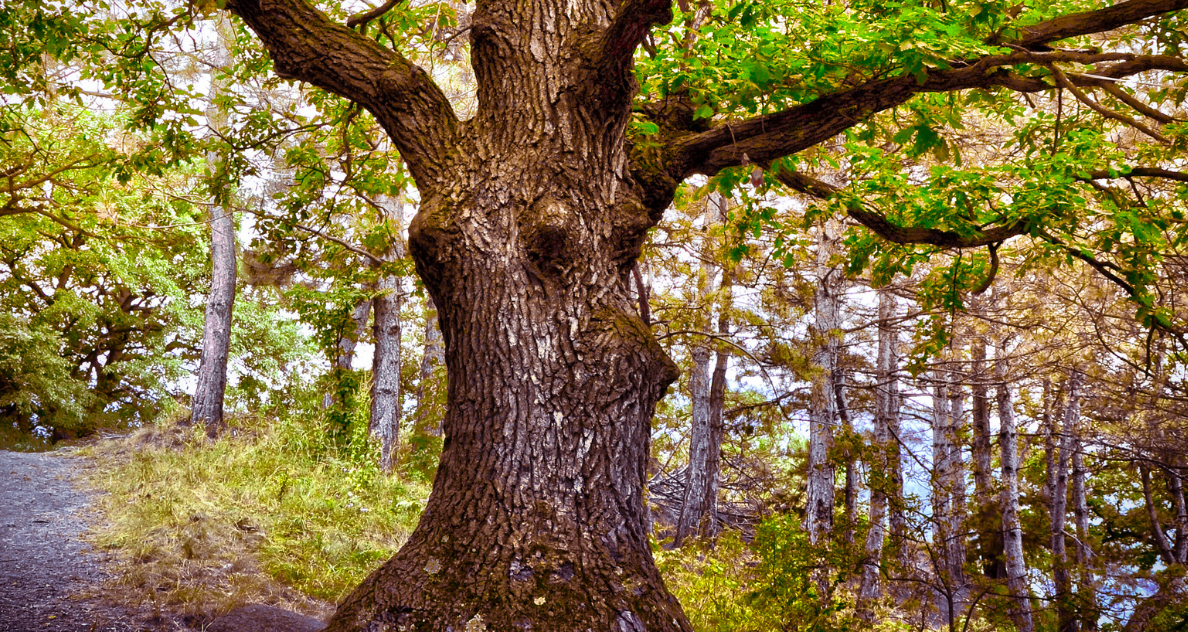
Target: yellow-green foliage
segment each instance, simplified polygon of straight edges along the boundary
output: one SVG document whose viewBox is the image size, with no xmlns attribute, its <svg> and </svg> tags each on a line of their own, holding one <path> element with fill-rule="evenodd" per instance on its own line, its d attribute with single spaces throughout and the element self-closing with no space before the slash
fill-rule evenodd
<svg viewBox="0 0 1188 632">
<path fill-rule="evenodd" d="M 755 579 L 753 567 L 757 559 L 735 531 L 724 531 L 712 549 L 700 542 L 692 542 L 680 549 L 655 551 L 655 558 L 669 589 L 682 605 L 696 632 L 747 632 L 765 629 L 748 623 L 757 619 L 757 614 L 744 594 Z"/>
<path fill-rule="evenodd" d="M 656 550 L 655 556 L 668 587 L 681 603 L 696 632 L 837 632 L 871 629 L 856 618 L 853 607 L 854 597 L 847 587 L 854 578 L 843 570 L 856 567 L 853 552 L 844 544 L 833 542 L 820 546 L 810 546 L 796 516 L 776 514 L 759 524 L 752 543 L 744 542 L 737 531 L 724 531 L 713 546 L 695 542 L 677 550 Z M 902 623 L 900 614 L 880 604 L 875 609 L 878 632 L 902 632 L 910 628 Z M 819 574 L 822 568 L 834 569 L 823 576 Z"/>
<path fill-rule="evenodd" d="M 336 601 L 397 550 L 415 524 L 428 493 L 428 486 L 380 474 L 368 449 L 352 454 L 329 447 L 323 430 L 291 421 L 241 421 L 230 436 L 212 443 L 180 426 L 147 429 L 129 438 L 101 443 L 89 451 L 96 461 L 90 480 L 106 493 L 101 505 L 110 528 L 95 535 L 98 545 L 121 552 L 127 564 L 119 585 L 155 604 L 168 603 L 202 617 L 216 615 L 243 602 L 265 600 L 284 602 L 301 610 L 317 610 L 317 606 L 286 586 L 318 599 Z"/>
</svg>

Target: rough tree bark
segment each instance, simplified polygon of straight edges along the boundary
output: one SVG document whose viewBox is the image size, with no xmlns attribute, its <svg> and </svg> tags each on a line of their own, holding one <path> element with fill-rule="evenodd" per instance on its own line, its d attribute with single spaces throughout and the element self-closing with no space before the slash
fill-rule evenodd
<svg viewBox="0 0 1188 632">
<path fill-rule="evenodd" d="M 225 182 L 212 185 L 215 204 L 210 207 L 212 276 L 210 289 L 207 298 L 201 353 L 194 397 L 192 401 L 190 423 L 204 426 L 207 436 L 216 438 L 226 427 L 223 415 L 232 315 L 235 297 L 237 273 L 234 226 L 229 187 Z M 217 47 L 212 65 L 216 70 L 211 87 L 211 98 L 207 116 L 210 127 L 217 134 L 224 133 L 228 116 L 215 104 L 221 92 L 226 90 L 225 80 L 219 78 L 217 73 L 229 67 L 231 62 L 230 43 L 234 37 L 230 22 L 224 17 L 217 21 Z M 212 174 L 222 171 L 217 155 L 212 152 L 207 154 L 207 165 Z"/>
<path fill-rule="evenodd" d="M 1008 376 L 1008 355 L 1005 342 L 997 350 L 994 365 L 994 374 L 997 385 L 997 405 L 1000 424 L 1001 475 L 1002 481 L 1001 506 L 1005 579 L 1012 600 L 1011 617 L 1019 632 L 1033 632 L 1035 628 L 1033 618 L 1022 545 L 1022 530 L 1019 515 L 1019 489 L 1018 470 L 1019 466 L 1018 437 Z"/>
<path fill-rule="evenodd" d="M 357 31 L 335 23 L 304 0 L 227 0 L 226 5 L 258 35 L 282 78 L 301 80 L 350 99 L 374 115 L 393 140 L 420 192 L 421 208 L 409 227 L 409 252 L 439 312 L 449 378 L 444 446 L 432 491 L 419 525 L 401 550 L 340 604 L 328 632 L 402 627 L 417 631 L 460 629 L 653 632 L 690 631 L 688 621 L 661 581 L 646 539 L 643 493 L 651 416 L 676 372 L 631 301 L 630 274 L 648 229 L 658 223 L 682 180 L 749 163 L 760 165 L 805 150 L 921 93 L 1000 87 L 1023 91 L 1051 91 L 1052 84 L 1011 71 L 1055 40 L 1107 30 L 1182 7 L 1188 0 L 1140 0 L 1033 24 L 1003 44 L 1024 50 L 915 74 L 880 76 L 783 110 L 708 127 L 656 102 L 640 108 L 660 126 L 659 143 L 632 145 L 627 132 L 638 88 L 632 72 L 633 54 L 654 26 L 672 21 L 671 0 L 479 0 L 470 19 L 471 58 L 477 86 L 476 114 L 460 122 L 444 94 L 421 67 Z M 976 247 L 1029 231 L 1020 222 L 988 227 L 973 236 L 891 225 L 879 215 L 848 208 L 851 215 L 880 234 Z M 1142 56 L 1143 63 L 1103 58 L 1095 74 L 1117 78 L 1169 64 L 1159 56 Z M 1074 76 L 1069 82 L 1101 81 Z"/>
<path fill-rule="evenodd" d="M 400 277 L 383 275 L 376 283 L 377 294 L 373 300 L 374 310 L 373 335 L 375 345 L 372 372 L 371 397 L 369 415 L 369 434 L 380 441 L 381 452 L 379 466 L 384 473 L 391 473 L 394 469 L 399 437 L 399 422 L 402 409 L 400 380 L 401 364 L 401 339 L 402 325 L 400 315 L 403 288 Z"/>
<path fill-rule="evenodd" d="M 438 405 L 438 388 L 444 387 L 444 382 L 440 384 L 435 383 L 437 368 L 443 366 L 445 361 L 441 332 L 438 323 L 436 307 L 431 297 L 426 296 L 424 310 L 425 316 L 424 347 L 419 368 L 419 379 L 416 393 L 417 405 L 414 415 L 413 426 L 414 432 L 430 436 L 441 436 L 441 416 Z"/>
<path fill-rule="evenodd" d="M 686 537 L 696 534 L 710 538 L 717 534 L 718 526 L 716 511 L 720 457 L 723 432 L 723 410 L 729 354 L 719 345 L 715 355 L 713 372 L 708 371 L 710 345 L 700 342 L 693 350 L 694 365 L 690 380 L 691 396 L 693 406 L 690 439 L 690 457 L 685 492 L 673 545 L 680 546 Z M 723 268 L 720 292 L 718 328 L 719 335 L 728 336 L 730 325 L 729 316 L 731 275 Z M 727 207 L 725 198 L 719 194 L 713 194 L 707 207 L 707 229 L 713 223 L 726 222 Z M 707 247 L 703 253 L 702 273 L 704 284 L 701 290 L 702 298 L 707 299 L 713 293 L 711 277 L 716 272 L 711 262 L 712 254 Z M 702 326 L 710 324 L 707 318 Z"/>
<path fill-rule="evenodd" d="M 815 291 L 815 319 L 810 329 L 816 347 L 813 357 L 814 371 L 811 390 L 806 505 L 804 524 L 811 544 L 823 543 L 832 529 L 835 491 L 835 466 L 829 455 L 834 443 L 834 429 L 838 421 L 836 389 L 837 359 L 840 343 L 837 336 L 840 328 L 841 269 L 829 264 L 837 241 L 833 226 L 823 226 L 819 234 L 816 267 L 818 281 Z"/>
<path fill-rule="evenodd" d="M 875 621 L 873 605 L 880 595 L 880 570 L 887 531 L 885 524 L 889 498 L 897 500 L 902 482 L 899 466 L 898 421 L 898 385 L 896 380 L 898 331 L 893 324 L 896 308 L 894 296 L 884 287 L 879 293 L 878 332 L 878 349 L 876 363 L 873 438 L 873 457 L 869 465 L 869 527 L 864 544 L 864 553 L 856 606 L 857 616 L 870 625 Z"/>
</svg>

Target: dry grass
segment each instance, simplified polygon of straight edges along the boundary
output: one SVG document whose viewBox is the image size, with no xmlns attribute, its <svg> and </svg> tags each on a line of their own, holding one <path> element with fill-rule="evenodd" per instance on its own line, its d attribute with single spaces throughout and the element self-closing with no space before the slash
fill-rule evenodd
<svg viewBox="0 0 1188 632">
<path fill-rule="evenodd" d="M 110 597 L 133 606 L 182 615 L 187 620 L 200 623 L 246 603 L 269 603 L 318 617 L 328 616 L 337 600 L 395 552 L 415 524 L 428 492 L 427 485 L 408 483 L 380 474 L 368 452 L 347 455 L 326 445 L 321 430 L 283 421 L 240 420 L 231 436 L 210 443 L 183 426 L 148 427 L 126 437 L 99 441 L 82 451 L 89 457 L 88 480 L 103 493 L 99 505 L 103 516 L 92 538 L 96 546 L 114 552 L 120 572 L 106 587 Z"/>
</svg>

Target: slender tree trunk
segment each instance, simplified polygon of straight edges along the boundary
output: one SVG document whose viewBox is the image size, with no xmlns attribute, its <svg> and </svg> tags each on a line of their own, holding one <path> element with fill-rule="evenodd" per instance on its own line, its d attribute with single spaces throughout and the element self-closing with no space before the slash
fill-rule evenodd
<svg viewBox="0 0 1188 632">
<path fill-rule="evenodd" d="M 1054 415 L 1055 397 L 1050 378 L 1045 376 L 1042 382 L 1042 392 L 1043 404 L 1041 419 L 1045 464 L 1045 480 L 1041 493 L 1051 521 L 1051 516 L 1054 498 L 1056 482 L 1058 453 L 1056 444 L 1058 433 L 1055 427 Z"/>
<path fill-rule="evenodd" d="M 1184 474 L 1183 464 L 1184 460 L 1183 455 L 1173 455 L 1168 470 L 1168 486 L 1174 505 L 1176 513 L 1175 524 L 1175 543 L 1173 551 L 1173 557 L 1179 564 L 1188 564 L 1188 502 L 1186 502 L 1185 491 L 1183 482 Z"/>
<path fill-rule="evenodd" d="M 837 409 L 843 432 L 847 440 L 843 456 L 845 471 L 844 491 L 843 495 L 844 503 L 845 528 L 844 541 L 848 544 L 853 544 L 855 540 L 855 527 L 857 523 L 858 490 L 859 476 L 856 460 L 851 446 L 854 430 L 845 396 L 845 375 L 839 364 L 835 369 L 833 381 Z"/>
<path fill-rule="evenodd" d="M 707 420 L 704 426 L 695 426 L 691 435 L 690 460 L 685 496 L 682 505 L 674 546 L 680 546 L 685 538 L 695 534 L 708 538 L 715 537 L 719 529 L 718 519 L 716 513 L 721 447 L 723 432 L 723 410 L 729 354 L 720 349 L 716 353 L 714 368 L 708 382 Z M 719 334 L 729 335 L 729 319 L 724 306 L 719 318 Z"/>
<path fill-rule="evenodd" d="M 1000 504 L 994 500 L 992 472 L 992 454 L 990 420 L 990 400 L 988 392 L 986 369 L 986 338 L 980 335 L 975 335 L 971 344 L 972 371 L 971 408 L 972 435 L 971 450 L 974 484 L 973 522 L 976 532 L 978 553 L 984 575 L 991 578 L 1004 578 L 1002 521 Z"/>
<path fill-rule="evenodd" d="M 402 408 L 402 401 L 400 381 L 401 367 L 401 342 L 402 324 L 400 314 L 403 289 L 401 279 L 395 276 L 383 276 L 377 282 L 377 294 L 374 300 L 373 336 L 375 345 L 372 374 L 369 433 L 380 441 L 381 453 L 379 465 L 383 473 L 390 473 L 394 470 L 399 437 L 399 425 Z"/>
<path fill-rule="evenodd" d="M 335 355 L 332 359 L 332 371 L 339 372 L 348 372 L 353 370 L 355 353 L 358 344 L 366 331 L 366 325 L 372 310 L 373 300 L 368 297 L 357 302 L 351 314 L 350 320 L 352 325 L 348 331 L 341 332 L 335 346 Z M 322 407 L 329 410 L 334 404 L 335 392 L 327 392 L 323 396 Z M 370 291 L 375 288 L 366 288 Z"/>
<path fill-rule="evenodd" d="M 1092 552 L 1089 546 L 1089 511 L 1086 494 L 1086 473 L 1083 455 L 1083 445 L 1079 429 L 1074 439 L 1073 452 L 1071 456 L 1071 490 L 1077 537 L 1075 556 L 1078 571 L 1077 584 L 1078 611 L 1080 615 L 1080 626 L 1082 630 L 1098 630 L 1099 609 L 1096 594 L 1097 590 L 1091 564 Z"/>
<path fill-rule="evenodd" d="M 1149 518 L 1154 543 L 1162 561 L 1169 566 L 1177 562 L 1173 546 L 1168 540 L 1158 513 L 1158 508 L 1153 497 L 1149 466 L 1145 462 L 1139 461 L 1139 467 L 1146 510 Z"/>
<path fill-rule="evenodd" d="M 223 432 L 226 426 L 223 416 L 233 306 L 235 297 L 237 273 L 234 226 L 229 186 L 223 181 L 211 185 L 215 204 L 210 207 L 212 276 L 210 290 L 207 296 L 201 354 L 194 397 L 192 401 L 190 423 L 203 425 L 208 437 L 214 438 Z M 230 65 L 230 43 L 234 38 L 232 26 L 225 16 L 217 21 L 218 44 L 213 67 L 217 70 L 211 85 L 211 99 L 207 114 L 210 127 L 216 133 L 222 133 L 227 125 L 227 115 L 215 103 L 226 89 L 224 80 L 218 78 L 217 73 Z M 212 152 L 207 155 L 207 166 L 213 175 L 223 170 L 217 155 Z"/>
<path fill-rule="evenodd" d="M 403 409 L 401 386 L 401 347 L 402 325 L 400 312 L 403 298 L 403 279 L 393 275 L 383 275 L 377 281 L 377 292 L 374 302 L 373 336 L 375 344 L 372 373 L 369 432 L 379 440 L 381 448 L 380 467 L 385 474 L 394 471 L 399 438 L 399 425 Z M 403 236 L 403 205 L 395 200 L 396 211 L 384 219 L 391 223 L 391 240 L 384 255 L 385 261 L 398 261 L 406 257 Z"/>
<path fill-rule="evenodd" d="M 886 357 L 887 373 L 877 378 L 880 384 L 885 385 L 887 442 L 888 476 L 887 484 L 888 524 L 892 543 L 900 568 L 906 570 L 910 566 L 906 509 L 904 497 L 904 483 L 901 459 L 902 434 L 900 426 L 900 408 L 902 403 L 896 374 L 898 370 L 899 354 L 899 327 L 891 323 L 899 315 L 895 295 L 886 290 L 880 293 L 880 316 L 879 351 L 880 357 Z"/>
<path fill-rule="evenodd" d="M 933 394 L 933 484 L 932 493 L 934 541 L 938 560 L 938 578 L 943 588 L 941 610 L 948 617 L 949 625 L 953 626 L 964 607 L 968 585 L 964 569 L 965 556 L 964 535 L 964 470 L 957 429 L 962 411 L 960 391 L 952 382 L 952 373 L 939 371 Z"/>
<path fill-rule="evenodd" d="M 710 458 L 713 414 L 711 398 L 712 382 L 710 362 L 713 353 L 712 340 L 701 338 L 694 341 L 691 351 L 692 365 L 689 384 L 691 405 L 690 458 L 686 471 L 685 490 L 673 546 L 680 546 L 686 537 L 696 532 L 710 533 L 714 531 L 713 516 L 706 513 L 709 478 L 718 474 L 708 470 Z M 698 299 L 702 306 L 695 321 L 697 329 L 708 333 L 711 323 L 712 304 L 717 268 L 713 263 L 714 250 L 711 240 L 712 229 L 718 223 L 717 194 L 707 200 L 704 216 L 702 258 L 698 279 Z"/>
<path fill-rule="evenodd" d="M 996 353 L 994 368 L 997 385 L 997 404 L 1000 423 L 1000 440 L 1002 483 L 1001 504 L 1005 579 L 1012 601 L 1011 616 L 1018 632 L 1035 632 L 1022 543 L 1022 530 L 1019 517 L 1018 446 L 1018 434 L 1015 420 L 1007 368 L 1007 352 L 1004 344 Z"/>
<path fill-rule="evenodd" d="M 830 234 L 831 226 L 824 226 L 819 235 L 816 267 L 818 279 L 815 295 L 815 321 L 810 329 L 816 348 L 813 357 L 814 372 L 811 392 L 805 527 L 810 542 L 815 545 L 823 543 L 832 529 L 835 486 L 835 467 L 829 456 L 834 440 L 834 428 L 838 420 L 835 379 L 839 346 L 838 332 L 840 328 L 841 270 L 828 264 L 837 240 Z"/>
<path fill-rule="evenodd" d="M 438 323 L 436 308 L 431 297 L 426 296 L 424 310 L 425 318 L 424 347 L 419 369 L 419 379 L 416 393 L 417 405 L 413 425 L 414 432 L 430 436 L 441 436 L 442 411 L 438 401 L 444 393 L 445 379 L 437 377 L 437 368 L 444 366 L 445 360 L 441 333 Z"/>
<path fill-rule="evenodd" d="M 966 603 L 969 583 L 964 566 L 967 558 L 966 533 L 967 529 L 966 474 L 965 463 L 962 452 L 962 441 L 964 418 L 964 398 L 962 389 L 956 378 L 958 373 L 950 373 L 951 380 L 948 387 L 950 401 L 949 410 L 948 438 L 946 442 L 951 452 L 949 460 L 950 468 L 949 478 L 946 485 L 952 497 L 948 529 L 950 535 L 948 557 L 952 575 L 955 579 L 962 606 Z"/>
<path fill-rule="evenodd" d="M 899 452 L 898 447 L 898 391 L 895 373 L 897 366 L 897 330 L 891 322 L 895 316 L 895 298 L 886 288 L 879 290 L 878 354 L 876 359 L 875 414 L 873 428 L 873 457 L 869 465 L 869 527 L 864 544 L 864 553 L 856 606 L 856 611 L 859 618 L 869 624 L 874 622 L 873 604 L 880 595 L 880 570 L 887 531 L 885 524 L 889 497 L 899 500 L 897 482 Z M 900 539 L 895 546 L 902 547 L 904 542 Z M 894 529 L 894 518 L 890 521 Z"/>
<path fill-rule="evenodd" d="M 1072 601 L 1072 585 L 1064 531 L 1066 523 L 1069 471 L 1075 428 L 1079 415 L 1080 373 L 1074 372 L 1068 377 L 1067 399 L 1059 444 L 1059 455 L 1056 461 L 1056 469 L 1052 493 L 1050 530 L 1051 548 L 1053 559 L 1053 575 L 1059 632 L 1077 632 L 1079 628 Z"/>
</svg>

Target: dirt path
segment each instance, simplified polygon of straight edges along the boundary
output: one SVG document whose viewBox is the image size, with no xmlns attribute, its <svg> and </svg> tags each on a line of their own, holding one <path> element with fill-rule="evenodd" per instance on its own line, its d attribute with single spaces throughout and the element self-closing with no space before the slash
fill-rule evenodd
<svg viewBox="0 0 1188 632">
<path fill-rule="evenodd" d="M 125 609 L 81 596 L 105 580 L 104 561 L 79 539 L 86 529 L 85 512 L 88 501 L 87 494 L 75 488 L 71 481 L 77 476 L 78 458 L 59 453 L 20 453 L 0 451 L 0 632 L 125 632 L 155 629 L 135 620 Z"/>
</svg>

